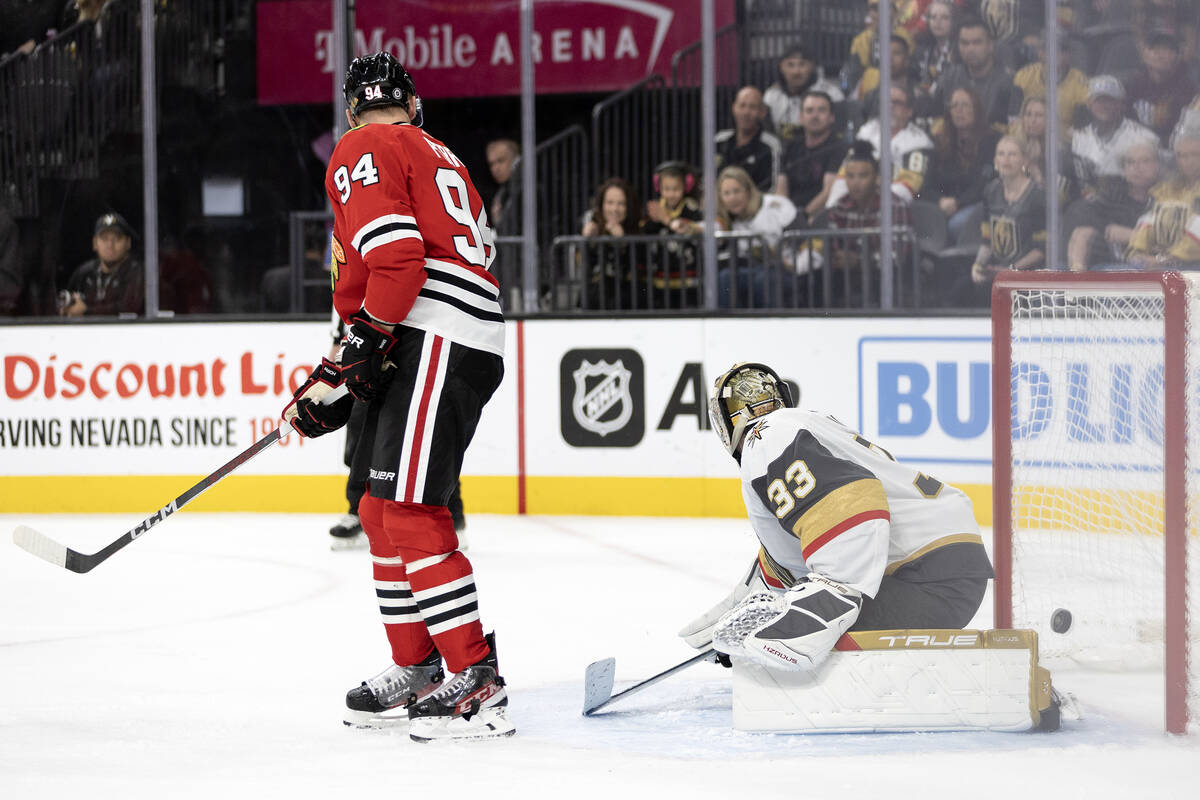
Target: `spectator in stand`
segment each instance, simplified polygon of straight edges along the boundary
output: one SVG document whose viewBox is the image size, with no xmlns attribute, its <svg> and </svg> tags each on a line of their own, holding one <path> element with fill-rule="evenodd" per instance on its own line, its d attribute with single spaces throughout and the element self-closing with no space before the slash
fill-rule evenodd
<svg viewBox="0 0 1200 800">
<path fill-rule="evenodd" d="M 1076 217 L 1082 221 L 1071 233 L 1067 251 L 1069 268 L 1075 272 L 1110 265 L 1129 267 L 1123 262 L 1139 218 L 1149 210 L 1152 200 L 1150 190 L 1161 180 L 1161 152 L 1155 141 L 1147 139 L 1131 143 L 1120 157 L 1124 179 L 1117 192 L 1115 182 L 1112 190 L 1101 193 L 1090 201 L 1081 201 L 1067 211 L 1066 217 Z"/>
<path fill-rule="evenodd" d="M 80 265 L 71 276 L 65 289 L 59 292 L 59 314 L 68 317 L 128 314 L 141 314 L 144 309 L 144 272 L 141 263 L 131 255 L 133 230 L 119 213 L 106 213 L 97 219 L 94 227 L 93 246 L 96 256 Z"/>
<path fill-rule="evenodd" d="M 769 110 L 771 124 L 776 135 L 784 140 L 789 140 L 795 136 L 802 124 L 802 104 L 804 95 L 811 90 L 826 92 L 837 104 L 844 99 L 842 92 L 835 83 L 825 78 L 813 55 L 806 46 L 798 44 L 788 48 L 779 60 L 777 78 L 767 89 L 762 99 Z"/>
<path fill-rule="evenodd" d="M 1029 155 L 1029 168 L 1036 181 L 1044 184 L 1043 167 L 1045 160 L 1045 139 L 1047 132 L 1046 101 L 1044 97 L 1031 97 L 1025 99 L 1012 126 L 1012 133 L 1022 144 L 1022 149 Z"/>
<path fill-rule="evenodd" d="M 1021 141 L 1007 134 L 997 144 L 994 167 L 998 177 L 989 184 L 984 195 L 982 230 L 983 240 L 969 274 L 958 282 L 954 294 L 960 304 L 971 306 L 986 305 L 989 299 L 991 282 L 999 271 L 1011 269 L 1038 269 L 1045 263 L 1045 191 L 1029 174 L 1027 154 L 1022 150 Z"/>
<path fill-rule="evenodd" d="M 1124 151 L 1134 139 L 1155 135 L 1150 129 L 1124 116 L 1126 93 L 1119 79 L 1109 75 L 1101 75 L 1092 78 L 1089 84 L 1089 98 L 1088 105 L 1093 121 L 1084 127 L 1072 131 L 1071 152 L 1075 176 L 1079 183 L 1083 197 L 1090 198 L 1096 195 L 1105 181 L 1119 179 L 1121 173 L 1116 154 Z"/>
<path fill-rule="evenodd" d="M 842 68 L 840 77 L 842 84 L 847 87 L 857 86 L 866 70 L 870 67 L 879 65 L 878 43 L 876 35 L 879 19 L 878 0 L 868 0 L 863 29 L 852 39 L 849 56 Z"/>
<path fill-rule="evenodd" d="M 897 31 L 891 35 L 889 43 L 889 52 L 893 86 L 913 90 L 918 110 L 927 110 L 927 98 L 920 90 L 915 67 L 910 60 L 912 43 L 907 32 Z M 878 100 L 879 68 L 872 66 L 867 69 L 855 90 L 853 96 L 861 100 L 869 115 L 877 114 Z"/>
<path fill-rule="evenodd" d="M 1130 264 L 1143 269 L 1165 269 L 1173 267 L 1200 268 L 1200 149 L 1200 115 L 1184 115 L 1172 136 L 1172 148 L 1175 159 L 1175 172 L 1151 190 L 1152 204 L 1150 210 L 1138 219 L 1126 259 Z"/>
<path fill-rule="evenodd" d="M 1018 69 L 1033 60 L 1036 46 L 1036 38 L 1044 27 L 1045 17 L 1045 0 L 980 0 L 978 4 L 978 16 L 986 24 L 997 49 L 998 59 L 1010 69 Z M 1072 12 L 1065 5 L 1059 12 L 1059 25 L 1070 25 Z"/>
<path fill-rule="evenodd" d="M 515 197 L 515 187 L 514 170 L 520 155 L 520 147 L 513 139 L 502 138 L 489 141 L 486 146 L 485 154 L 490 174 L 497 187 L 489 206 L 489 219 L 493 228 L 499 228 L 505 215 L 505 211 Z"/>
<path fill-rule="evenodd" d="M 731 108 L 735 128 L 720 130 L 715 136 L 716 168 L 720 170 L 728 166 L 740 166 L 749 173 L 760 191 L 772 191 L 778 176 L 782 149 L 780 139 L 764 129 L 763 124 L 767 114 L 762 92 L 754 86 L 745 86 L 738 91 Z"/>
<path fill-rule="evenodd" d="M 957 41 L 960 63 L 952 65 L 938 85 L 938 94 L 935 99 L 938 108 L 945 108 L 954 90 L 960 88 L 969 88 L 979 96 L 983 104 L 989 124 L 1007 127 L 1011 93 L 1013 89 L 1013 74 L 999 63 L 996 57 L 996 46 L 990 30 L 979 18 L 967 19 L 960 27 Z"/>
<path fill-rule="evenodd" d="M 717 181 L 717 225 L 720 230 L 757 235 L 753 238 L 739 240 L 733 248 L 725 248 L 718 258 L 723 262 L 719 272 L 719 299 L 722 308 L 749 306 L 759 308 L 768 305 L 768 296 L 786 305 L 792 304 L 785 284 L 781 293 L 770 291 L 773 277 L 777 281 L 780 274 L 775 265 L 778 246 L 784 230 L 796 218 L 796 208 L 787 197 L 773 194 L 764 194 L 745 170 L 735 165 L 721 169 Z M 736 285 L 736 297 L 732 291 Z"/>
<path fill-rule="evenodd" d="M 1028 170 L 1035 181 L 1044 186 L 1048 184 L 1044 177 L 1045 153 L 1045 141 L 1047 133 L 1046 100 L 1041 97 L 1032 97 L 1025 100 L 1018 116 L 1012 127 L 1012 135 L 1017 138 L 1028 158 Z M 1059 174 L 1056 182 L 1058 199 L 1061 207 L 1065 208 L 1080 196 L 1069 146 L 1061 143 Z"/>
<path fill-rule="evenodd" d="M 934 133 L 934 154 L 922 198 L 936 202 L 948 219 L 949 237 L 956 243 L 970 215 L 982 204 L 984 190 L 995 176 L 993 168 L 995 149 L 1001 134 L 988 124 L 979 97 L 967 88 L 959 88 L 952 93 L 943 123 Z"/>
<path fill-rule="evenodd" d="M 804 97 L 802 108 L 803 128 L 787 145 L 783 158 L 783 166 L 774 192 L 789 198 L 802 216 L 805 224 L 824 210 L 830 192 L 849 145 L 835 129 L 835 120 L 832 98 L 824 92 L 810 91 Z"/>
<path fill-rule="evenodd" d="M 194 248 L 189 246 L 172 233 L 166 232 L 163 237 L 160 253 L 160 308 L 172 310 L 176 315 L 212 312 L 213 291 L 211 279 L 207 269 Z M 328 277 L 328 268 L 323 259 L 323 245 L 328 243 L 328 235 L 316 246 L 317 272 Z M 328 304 L 328 291 L 324 290 L 323 302 Z M 290 265 L 287 272 L 290 281 Z"/>
<path fill-rule="evenodd" d="M 1133 25 L 1140 48 L 1148 47 L 1152 34 L 1166 30 L 1178 37 L 1180 56 L 1184 62 L 1191 62 L 1197 57 L 1198 37 L 1197 28 L 1198 20 L 1197 9 L 1194 0 L 1133 0 Z"/>
<path fill-rule="evenodd" d="M 916 69 L 917 88 L 926 96 L 931 97 L 936 95 L 939 82 L 954 61 L 956 36 L 956 8 L 950 0 L 935 0 L 928 7 L 925 14 L 926 25 L 923 33 L 919 36 L 913 59 Z"/>
<path fill-rule="evenodd" d="M 682 161 L 669 161 L 658 165 L 653 176 L 653 185 L 659 196 L 647 202 L 643 234 L 669 237 L 690 236 L 701 232 L 703 216 L 701 208 L 693 195 L 697 188 L 696 170 Z M 663 293 L 663 305 L 667 307 L 699 306 L 698 250 L 694 242 L 667 241 L 662 245 L 655 245 L 648 249 L 647 261 L 653 272 L 652 278 L 655 289 Z"/>
<path fill-rule="evenodd" d="M 647 202 L 646 211 L 646 221 L 643 227 L 646 234 L 655 235 L 662 233 L 685 235 L 699 233 L 702 229 L 702 212 L 695 196 L 697 188 L 697 177 L 694 168 L 682 161 L 667 161 L 655 168 L 652 184 L 659 196 Z"/>
<path fill-rule="evenodd" d="M 37 46 L 51 35 L 58 21 L 58 11 L 61 6 L 56 2 L 45 0 L 0 0 L 0 33 L 0 62 L 12 57 L 31 54 Z"/>
<path fill-rule="evenodd" d="M 1064 38 L 1059 37 L 1059 52 L 1058 109 L 1062 130 L 1086 124 L 1086 117 L 1088 94 L 1088 76 L 1071 65 L 1071 51 Z M 1038 59 L 1021 68 L 1013 78 L 1014 87 L 1010 100 L 1010 120 L 1016 122 L 1026 99 L 1046 97 L 1046 52 L 1044 35 L 1040 31 L 1035 37 Z"/>
<path fill-rule="evenodd" d="M 59 29 L 64 31 L 71 26 L 80 22 L 97 22 L 100 18 L 104 7 L 109 4 L 112 0 L 68 0 L 62 13 L 62 22 Z"/>
<path fill-rule="evenodd" d="M 866 142 L 856 141 L 851 147 L 844 165 L 847 193 L 829 212 L 829 227 L 845 230 L 863 228 L 878 228 L 881 224 L 881 191 L 879 169 L 870 145 Z M 881 240 L 877 235 L 869 238 L 831 238 L 830 261 L 834 269 L 842 273 L 847 306 L 862 306 L 872 299 L 864 295 L 863 262 L 877 272 L 880 268 L 882 249 L 877 243 Z M 892 220 L 895 227 L 910 227 L 912 222 L 907 199 L 893 190 Z M 893 264 L 897 269 L 911 257 L 910 240 L 897 235 L 893 240 Z"/>
<path fill-rule="evenodd" d="M 590 310 L 646 308 L 645 282 L 638 279 L 642 270 L 638 249 L 630 244 L 617 241 L 608 241 L 584 248 L 589 285 L 584 307 Z M 584 237 L 610 237 L 614 239 L 642 233 L 642 221 L 639 215 L 640 205 L 632 186 L 625 178 L 613 177 L 602 182 L 593 197 L 589 213 L 581 232 Z"/>
<path fill-rule="evenodd" d="M 1166 142 L 1182 111 L 1196 95 L 1197 87 L 1188 74 L 1188 65 L 1180 59 L 1180 41 L 1172 31 L 1160 30 L 1148 33 L 1142 51 L 1143 67 L 1130 81 L 1128 88 L 1132 110 L 1138 121 L 1158 134 L 1162 143 Z"/>
<path fill-rule="evenodd" d="M 890 95 L 891 103 L 892 129 L 889 139 L 893 168 L 892 191 L 910 203 L 922 191 L 929 164 L 929 159 L 934 146 L 928 135 L 912 122 L 914 98 L 913 90 L 892 86 Z M 881 136 L 880 121 L 877 117 L 870 120 L 859 129 L 856 139 L 870 143 L 877 161 L 880 151 Z M 835 206 L 847 192 L 844 177 L 839 175 L 831 189 L 827 207 Z"/>
<path fill-rule="evenodd" d="M 1141 65 L 1139 46 L 1133 28 L 1133 11 L 1129 0 L 1074 0 L 1077 12 L 1074 29 L 1080 37 L 1090 58 L 1089 63 L 1091 74 L 1109 74 L 1121 77 L 1127 77 L 1135 73 Z"/>
</svg>

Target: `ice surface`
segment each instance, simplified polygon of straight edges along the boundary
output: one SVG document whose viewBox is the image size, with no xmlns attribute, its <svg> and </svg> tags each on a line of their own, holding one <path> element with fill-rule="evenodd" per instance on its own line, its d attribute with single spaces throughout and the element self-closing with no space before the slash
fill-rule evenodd
<svg viewBox="0 0 1200 800">
<path fill-rule="evenodd" d="M 518 735 L 505 741 L 419 745 L 400 735 L 346 729 L 339 716 L 345 691 L 384 667 L 388 659 L 365 551 L 330 552 L 326 532 L 335 515 L 212 515 L 183 512 L 84 576 L 39 561 L 7 542 L 0 543 L 0 798 L 458 798 L 559 797 L 616 800 L 644 797 L 964 797 L 1195 797 L 1200 776 L 1200 737 L 1176 739 L 1162 735 L 1161 680 L 1156 674 L 1125 675 L 1055 672 L 1056 684 L 1076 693 L 1086 713 L 1056 734 L 971 733 L 801 736 L 744 734 L 731 729 L 729 673 L 703 663 L 590 718 L 581 717 L 583 669 L 590 661 L 615 656 L 618 691 L 694 654 L 674 632 L 725 595 L 757 550 L 746 525 L 732 520 L 469 516 L 470 557 L 475 567 L 485 627 L 495 629 Z M 30 525 L 74 548 L 94 552 L 138 520 L 124 515 L 20 516 L 0 516 L 4 539 L 17 524 Z M 975 624 L 991 622 L 986 608 Z"/>
</svg>

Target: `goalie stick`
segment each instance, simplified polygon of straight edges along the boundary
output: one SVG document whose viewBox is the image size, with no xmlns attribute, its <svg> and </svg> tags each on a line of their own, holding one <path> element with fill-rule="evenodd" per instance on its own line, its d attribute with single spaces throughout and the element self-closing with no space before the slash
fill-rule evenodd
<svg viewBox="0 0 1200 800">
<path fill-rule="evenodd" d="M 707 662 L 716 664 L 721 656 L 714 650 L 709 648 L 703 652 L 622 691 L 614 695 L 612 692 L 615 674 L 615 658 L 607 658 L 589 664 L 585 671 L 585 692 L 583 714 L 588 716 L 622 698 L 638 692 L 696 664 Z"/>
<path fill-rule="evenodd" d="M 29 526 L 18 526 L 13 533 L 14 544 L 42 559 L 76 573 L 86 573 L 144 534 L 151 528 L 184 507 L 245 463 L 291 433 L 291 424 L 282 423 L 279 427 L 260 439 L 222 466 L 99 551 L 91 554 L 81 553 L 59 543 Z M 322 399 L 322 404 L 331 403 L 348 393 L 345 385 L 340 385 Z"/>
</svg>

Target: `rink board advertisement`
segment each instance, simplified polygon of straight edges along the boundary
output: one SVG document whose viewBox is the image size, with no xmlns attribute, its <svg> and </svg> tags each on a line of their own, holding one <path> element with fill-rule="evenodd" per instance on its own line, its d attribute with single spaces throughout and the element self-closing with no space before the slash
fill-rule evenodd
<svg viewBox="0 0 1200 800">
<path fill-rule="evenodd" d="M 705 400 L 712 380 L 736 361 L 768 362 L 799 389 L 799 405 L 831 414 L 921 470 L 967 489 L 985 520 L 990 518 L 990 328 L 987 319 L 696 319 L 660 320 L 543 320 L 508 323 L 506 378 L 486 410 L 463 467 L 467 507 L 480 512 L 730 516 L 743 514 L 734 464 L 709 428 Z M 150 324 L 4 327 L 0 375 L 0 512 L 152 511 L 271 431 L 291 393 L 328 349 L 327 324 L 307 323 Z M 343 435 L 339 432 L 314 441 L 292 436 L 245 465 L 191 506 L 201 510 L 299 510 L 338 512 L 344 501 Z"/>
</svg>

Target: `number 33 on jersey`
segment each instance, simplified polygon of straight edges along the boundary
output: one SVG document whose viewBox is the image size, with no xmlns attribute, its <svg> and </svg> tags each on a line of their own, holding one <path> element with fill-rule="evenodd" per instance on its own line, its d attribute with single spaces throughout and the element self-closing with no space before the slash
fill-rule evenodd
<svg viewBox="0 0 1200 800">
<path fill-rule="evenodd" d="M 498 283 L 488 270 L 495 257 L 495 241 L 481 199 L 460 159 L 446 146 L 411 124 L 368 124 L 348 131 L 335 148 L 326 174 L 326 188 L 335 216 L 332 268 L 335 306 L 343 320 L 364 305 L 374 318 L 435 331 L 464 344 L 496 352 L 497 327 L 504 327 L 498 301 Z"/>
</svg>

